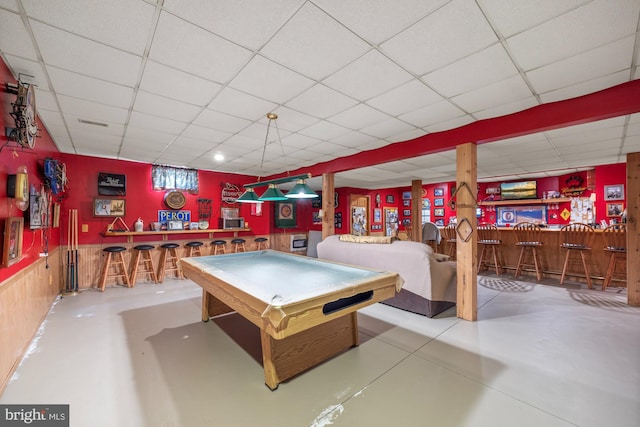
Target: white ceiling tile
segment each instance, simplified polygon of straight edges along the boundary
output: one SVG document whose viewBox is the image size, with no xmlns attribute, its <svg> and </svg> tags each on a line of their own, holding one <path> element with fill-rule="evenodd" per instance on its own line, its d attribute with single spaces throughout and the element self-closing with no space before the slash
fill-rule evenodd
<svg viewBox="0 0 640 427">
<path fill-rule="evenodd" d="M 401 85 L 407 82 L 411 79 L 411 75 L 381 54 L 376 50 L 372 50 L 347 66 L 326 79 L 324 83 L 331 88 L 358 99 L 368 99 Z"/>
<path fill-rule="evenodd" d="M 402 132 L 388 136 L 385 139 L 390 142 L 406 142 L 425 135 L 426 134 L 425 130 L 421 129 L 415 129 L 403 132 Z"/>
<path fill-rule="evenodd" d="M 251 93 L 261 98 L 278 103 L 282 103 L 292 98 L 301 92 L 311 87 L 315 82 L 282 66 L 260 56 L 255 56 L 250 62 L 229 84 L 230 87 L 237 89 L 246 93 Z"/>
<path fill-rule="evenodd" d="M 582 124 L 545 131 L 545 137 L 552 139 L 564 137 L 570 135 L 575 135 L 581 138 L 582 136 L 590 134 L 594 132 L 598 132 L 603 129 L 607 129 L 612 128 L 617 129 L 621 129 L 625 122 L 625 116 L 621 116 Z"/>
<path fill-rule="evenodd" d="M 230 137 L 232 133 L 222 131 L 205 127 L 195 125 L 191 123 L 184 131 L 182 135 L 186 137 L 198 139 L 208 141 L 213 144 L 217 144 L 224 141 Z"/>
<path fill-rule="evenodd" d="M 388 138 L 392 136 L 409 132 L 416 131 L 417 128 L 407 123 L 391 117 L 390 119 L 384 120 L 362 128 L 360 131 L 365 134 L 373 136 L 382 139 Z"/>
<path fill-rule="evenodd" d="M 53 93 L 46 91 L 42 91 L 36 88 L 35 93 L 36 105 L 36 109 L 38 113 L 42 110 L 59 111 L 59 108 L 55 97 Z"/>
<path fill-rule="evenodd" d="M 39 45 L 42 56 L 46 64 L 110 82 L 132 87 L 136 85 L 141 65 L 141 57 L 59 30 L 47 25 L 31 20 L 31 25 L 35 37 Z"/>
<path fill-rule="evenodd" d="M 485 49 L 421 77 L 423 81 L 438 93 L 447 97 L 452 97 L 508 78 L 518 74 L 517 70 L 501 44 L 497 43 Z"/>
<path fill-rule="evenodd" d="M 6 9 L 8 9 L 14 12 L 18 12 L 18 9 L 17 0 L 0 0 L 0 7 Z"/>
<path fill-rule="evenodd" d="M 442 100 L 442 97 L 419 80 L 412 80 L 405 84 L 373 98 L 367 101 L 366 103 L 388 114 L 395 116 L 411 111 Z"/>
<path fill-rule="evenodd" d="M 220 112 L 207 109 L 204 109 L 192 123 L 207 128 L 214 129 L 232 133 L 235 133 L 240 131 L 249 125 L 251 121 Z"/>
<path fill-rule="evenodd" d="M 416 126 L 417 127 L 426 127 L 443 121 L 447 121 L 461 116 L 465 113 L 447 101 L 442 101 L 399 116 L 400 119 Z"/>
<path fill-rule="evenodd" d="M 316 80 L 320 80 L 341 68 L 366 52 L 370 46 L 311 3 L 305 3 L 285 25 L 260 51 L 265 56 L 278 63 Z"/>
<path fill-rule="evenodd" d="M 423 127 L 423 129 L 430 133 L 448 130 L 456 128 L 474 122 L 475 120 L 472 116 L 468 115 L 461 115 L 463 116 L 458 116 L 448 119 L 444 119 L 437 121 L 433 124 L 429 125 Z M 443 116 L 450 114 L 455 114 L 455 110 L 451 110 L 443 103 L 444 108 L 443 111 L 437 111 L 434 113 Z"/>
<path fill-rule="evenodd" d="M 115 123 L 122 124 L 126 123 L 128 116 L 128 111 L 127 109 L 110 106 L 63 95 L 59 95 L 58 98 L 63 114 L 76 116 L 87 120 L 102 123 Z"/>
<path fill-rule="evenodd" d="M 322 84 L 317 84 L 286 103 L 291 108 L 297 110 L 309 115 L 324 119 L 359 103 L 352 98 L 346 96 Z"/>
<path fill-rule="evenodd" d="M 188 103 L 200 106 L 205 106 L 213 99 L 215 94 L 221 89 L 221 85 L 163 65 L 157 63 L 152 61 L 147 61 L 145 68 L 145 72 L 140 84 L 140 89 L 149 92 L 169 98 Z"/>
<path fill-rule="evenodd" d="M 379 44 L 416 22 L 423 17 L 445 4 L 449 0 L 407 0 L 399 2 L 395 0 L 364 0 L 354 1 L 326 0 L 315 0 L 316 4 L 339 21 L 356 33 L 373 44 Z"/>
<path fill-rule="evenodd" d="M 348 147 L 360 147 L 365 144 L 375 141 L 377 141 L 380 139 L 369 135 L 358 132 L 351 132 L 340 136 L 339 137 L 333 138 L 329 141 L 336 144 Z M 638 127 L 640 134 L 640 124 Z"/>
<path fill-rule="evenodd" d="M 515 34 L 531 28 L 587 3 L 592 0 L 565 0 L 561 1 L 553 0 L 520 1 L 506 0 L 478 0 L 478 2 L 487 15 L 491 17 L 491 21 L 502 36 L 509 37 Z"/>
<path fill-rule="evenodd" d="M 208 108 L 224 113 L 247 119 L 252 121 L 261 119 L 269 112 L 273 111 L 278 104 L 261 99 L 251 95 L 246 94 L 231 88 L 227 87 L 220 92 Z"/>
<path fill-rule="evenodd" d="M 389 119 L 391 117 L 364 104 L 359 104 L 336 115 L 329 118 L 329 121 L 350 129 L 357 130 Z"/>
<path fill-rule="evenodd" d="M 81 75 L 53 67 L 47 67 L 47 71 L 51 79 L 54 89 L 57 94 L 70 96 L 117 107 L 125 108 L 129 108 L 132 102 L 134 92 L 132 88 Z"/>
<path fill-rule="evenodd" d="M 138 111 L 132 111 L 129 123 L 131 126 L 143 129 L 148 129 L 161 132 L 164 132 L 171 135 L 178 135 L 188 126 L 183 122 L 166 118 L 143 113 Z"/>
<path fill-rule="evenodd" d="M 171 134 L 147 128 L 139 128 L 131 125 L 127 127 L 125 136 L 127 141 L 146 141 L 154 145 L 158 145 L 164 147 L 168 145 L 176 136 L 176 135 Z"/>
<path fill-rule="evenodd" d="M 487 47 L 499 41 L 475 3 L 463 0 L 453 0 L 416 24 L 381 45 L 383 52 L 413 73 L 419 75 L 425 74 Z"/>
<path fill-rule="evenodd" d="M 312 147 L 322 143 L 323 141 L 316 138 L 309 137 L 301 134 L 291 134 L 282 138 L 282 143 L 284 147 L 285 152 L 289 154 L 294 153 L 299 150 L 308 149 Z"/>
<path fill-rule="evenodd" d="M 64 120 L 61 114 L 57 111 L 39 110 L 38 115 L 42 122 L 45 127 L 49 133 L 55 135 L 59 135 L 62 137 L 67 138 L 69 137 L 66 125 Z"/>
<path fill-rule="evenodd" d="M 230 40 L 234 40 L 239 44 L 255 50 L 259 49 L 291 16 L 302 4 L 302 0 L 271 0 L 267 8 L 262 0 L 245 0 L 241 2 L 214 1 L 206 0 L 164 0 L 164 8 L 172 13 Z"/>
<path fill-rule="evenodd" d="M 10 55 L 7 55 L 7 60 L 10 61 L 12 73 L 15 75 L 16 79 L 28 84 L 33 85 L 40 91 L 50 91 L 50 87 L 44 71 L 41 64 L 35 61 Z"/>
<path fill-rule="evenodd" d="M 524 110 L 540 104 L 533 96 L 528 97 L 514 102 L 493 107 L 484 110 L 473 112 L 474 116 L 479 120 L 510 114 Z"/>
<path fill-rule="evenodd" d="M 546 103 L 564 100 L 592 93 L 629 81 L 629 71 L 621 71 L 603 77 L 575 84 L 545 93 L 541 93 L 540 97 L 543 102 Z"/>
<path fill-rule="evenodd" d="M 246 64 L 252 55 L 250 51 L 221 38 L 205 30 L 167 13 L 163 12 L 160 17 L 153 44 L 149 53 L 149 58 L 157 62 L 173 66 L 187 72 L 218 83 L 226 83 Z"/>
<path fill-rule="evenodd" d="M 111 0 L 107 2 L 99 0 L 49 0 L 45 2 L 34 0 L 22 0 L 23 5 L 29 17 L 45 22 L 64 30 L 94 40 L 99 40 L 103 43 L 138 55 L 142 55 L 151 32 L 155 7 L 145 2 L 125 0 Z M 83 19 L 78 19 L 78 12 L 82 9 L 92 11 L 84 15 Z"/>
<path fill-rule="evenodd" d="M 279 116 L 277 123 L 280 129 L 291 132 L 295 132 L 307 127 L 319 121 L 318 117 L 314 117 L 297 111 L 286 107 L 279 107 L 273 111 Z"/>
<path fill-rule="evenodd" d="M 195 106 L 142 91 L 138 91 L 133 108 L 134 111 L 167 118 L 171 118 L 179 121 L 190 122 L 197 116 L 201 109 Z"/>
<path fill-rule="evenodd" d="M 335 124 L 323 120 L 299 132 L 302 134 L 325 141 L 344 135 L 351 132 L 351 130 Z"/>
<path fill-rule="evenodd" d="M 635 40 L 635 35 L 615 42 L 557 62 L 532 70 L 526 73 L 529 80 L 538 93 L 546 92 L 603 76 L 612 74 L 630 68 L 632 61 L 632 53 Z"/>
<path fill-rule="evenodd" d="M 472 113 L 512 103 L 532 96 L 530 89 L 519 75 L 514 76 L 506 79 L 462 94 L 452 98 L 452 102 L 459 106 L 464 110 Z"/>
<path fill-rule="evenodd" d="M 0 25 L 2 37 L 0 37 L 0 51 L 6 54 L 10 54 L 35 61 L 38 61 L 38 55 L 34 47 L 30 41 L 30 35 L 23 25 L 21 18 L 18 14 L 13 13 L 0 9 Z"/>
<path fill-rule="evenodd" d="M 526 71 L 569 57 L 635 33 L 640 9 L 640 3 L 636 0 L 616 0 L 614 8 L 608 0 L 595 0 L 557 18 L 508 39 L 507 42 L 512 53 L 522 68 Z"/>
</svg>

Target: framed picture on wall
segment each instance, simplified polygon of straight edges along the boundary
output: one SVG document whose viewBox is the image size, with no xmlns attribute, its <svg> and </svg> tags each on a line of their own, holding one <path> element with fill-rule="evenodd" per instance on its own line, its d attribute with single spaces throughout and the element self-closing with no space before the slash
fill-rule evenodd
<svg viewBox="0 0 640 427">
<path fill-rule="evenodd" d="M 403 216 L 411 216 L 411 210 L 407 209 L 403 210 Z"/>
<path fill-rule="evenodd" d="M 604 186 L 604 199 L 607 201 L 620 200 L 624 200 L 624 184 L 619 184 L 615 185 Z"/>
<path fill-rule="evenodd" d="M 439 207 L 444 206 L 444 198 L 435 198 L 434 201 L 434 206 Z"/>
<path fill-rule="evenodd" d="M 395 201 L 395 200 L 393 195 L 387 195 L 386 198 L 386 203 L 394 203 Z"/>
<path fill-rule="evenodd" d="M 402 199 L 405 200 L 410 200 L 411 198 L 411 193 L 410 191 L 406 191 L 402 193 Z"/>
<path fill-rule="evenodd" d="M 411 200 L 403 200 L 403 206 L 405 207 L 409 207 L 411 204 Z"/>
<path fill-rule="evenodd" d="M 623 211 L 623 204 L 621 203 L 607 203 L 606 206 L 607 215 L 608 217 L 612 217 L 621 216 L 621 215 Z"/>
<path fill-rule="evenodd" d="M 444 195 L 444 189 L 442 188 L 435 188 L 434 191 L 434 197 L 443 197 Z"/>
<path fill-rule="evenodd" d="M 378 223 L 382 222 L 382 210 L 378 208 L 375 208 L 374 211 L 374 215 L 373 222 Z"/>
<path fill-rule="evenodd" d="M 274 216 L 275 228 L 292 228 L 296 227 L 296 207 L 295 202 L 291 201 L 275 201 L 274 204 L 274 210 L 275 208 Z"/>
<path fill-rule="evenodd" d="M 22 257 L 22 251 L 23 233 L 24 219 L 21 217 L 10 217 L 5 220 L 3 255 L 3 266 L 8 267 L 20 261 Z"/>
<path fill-rule="evenodd" d="M 101 217 L 123 217 L 125 214 L 125 199 L 94 199 L 94 216 Z"/>
<path fill-rule="evenodd" d="M 444 208 L 435 208 L 434 211 L 434 216 L 437 217 L 444 217 Z"/>
<path fill-rule="evenodd" d="M 437 219 L 435 222 L 436 226 L 440 227 L 444 227 L 444 220 L 442 219 Z"/>
</svg>

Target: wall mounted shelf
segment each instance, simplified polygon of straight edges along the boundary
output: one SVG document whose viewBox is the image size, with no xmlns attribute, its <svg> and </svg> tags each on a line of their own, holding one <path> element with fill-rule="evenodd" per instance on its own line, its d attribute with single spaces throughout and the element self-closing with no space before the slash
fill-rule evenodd
<svg viewBox="0 0 640 427">
<path fill-rule="evenodd" d="M 511 200 L 487 201 L 482 201 L 477 204 L 480 206 L 494 206 L 517 205 L 525 205 L 548 204 L 554 204 L 570 202 L 572 198 L 560 197 L 561 198 L 541 199 Z"/>
</svg>

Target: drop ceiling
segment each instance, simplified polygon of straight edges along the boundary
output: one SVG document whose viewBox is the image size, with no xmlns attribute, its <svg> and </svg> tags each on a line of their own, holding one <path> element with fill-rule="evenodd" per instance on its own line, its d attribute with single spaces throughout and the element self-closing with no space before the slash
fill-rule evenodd
<svg viewBox="0 0 640 427">
<path fill-rule="evenodd" d="M 38 116 L 61 152 L 259 176 L 268 176 L 328 162 L 336 159 L 445 130 L 606 89 L 638 78 L 640 0 L 314 0 L 230 1 L 214 0 L 0 0 L 0 54 L 16 77 L 36 86 Z M 478 145 L 478 179 L 502 180 L 562 174 L 603 164 L 625 162 L 626 153 L 640 151 L 640 114 L 632 114 Z M 420 179 L 427 183 L 455 180 L 455 150 L 449 150 L 336 173 L 335 185 L 372 189 L 410 185 L 411 180 Z M 279 115 L 267 138 L 268 111 Z M 213 159 L 222 153 L 224 161 Z"/>
</svg>

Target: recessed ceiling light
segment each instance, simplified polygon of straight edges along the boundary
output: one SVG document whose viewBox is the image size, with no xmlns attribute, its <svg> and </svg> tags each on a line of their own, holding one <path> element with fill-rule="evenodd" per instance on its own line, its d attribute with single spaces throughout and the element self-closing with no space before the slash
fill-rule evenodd
<svg viewBox="0 0 640 427">
<path fill-rule="evenodd" d="M 217 161 L 223 161 L 224 159 L 224 155 L 218 153 L 214 155 L 214 159 Z"/>
</svg>

